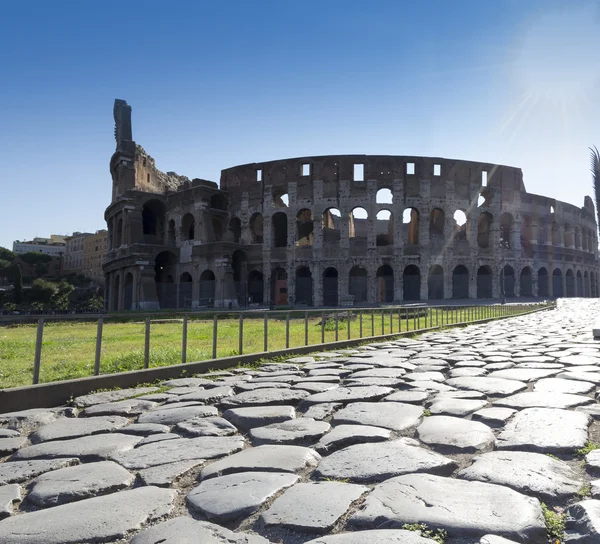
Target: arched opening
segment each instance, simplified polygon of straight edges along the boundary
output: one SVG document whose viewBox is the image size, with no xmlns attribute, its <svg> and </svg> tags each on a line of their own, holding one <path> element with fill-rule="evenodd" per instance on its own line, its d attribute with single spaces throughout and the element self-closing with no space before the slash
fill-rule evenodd
<svg viewBox="0 0 600 544">
<path fill-rule="evenodd" d="M 459 241 L 467 241 L 467 218 L 466 213 L 462 210 L 456 210 L 453 215 L 454 223 L 453 232 L 453 236 L 454 240 Z"/>
<path fill-rule="evenodd" d="M 394 301 L 394 280 L 393 269 L 388 265 L 384 265 L 379 267 L 376 273 L 378 294 L 377 295 L 377 299 L 379 303 L 389 303 Z"/>
<path fill-rule="evenodd" d="M 181 240 L 186 241 L 195 240 L 195 221 L 194 217 L 191 213 L 187 213 L 182 217 L 181 236 Z"/>
<path fill-rule="evenodd" d="M 286 193 L 279 190 L 275 190 L 273 194 L 273 201 L 272 206 L 278 208 L 287 208 L 289 205 L 289 195 Z"/>
<path fill-rule="evenodd" d="M 248 288 L 249 304 L 257 304 L 261 305 L 264 301 L 264 282 L 263 275 L 260 271 L 254 270 L 248 274 Z"/>
<path fill-rule="evenodd" d="M 492 222 L 493 218 L 491 214 L 487 212 L 482 212 L 479 217 L 477 224 L 477 243 L 480 248 L 487 248 L 490 246 L 491 236 L 491 230 Z"/>
<path fill-rule="evenodd" d="M 515 297 L 515 278 L 514 269 L 509 265 L 505 265 L 502 271 L 501 276 L 501 283 L 500 288 L 505 297 Z"/>
<path fill-rule="evenodd" d="M 428 300 L 438 300 L 444 298 L 444 277 L 443 268 L 439 265 L 435 265 L 430 268 L 428 276 Z"/>
<path fill-rule="evenodd" d="M 280 247 L 287 247 L 288 243 L 287 242 L 287 215 L 283 212 L 276 212 L 272 217 L 272 235 L 273 245 L 275 248 Z"/>
<path fill-rule="evenodd" d="M 240 250 L 237 250 L 233 252 L 231 265 L 233 270 L 233 278 L 238 304 L 241 307 L 246 306 L 247 300 L 247 257 L 244 251 Z"/>
<path fill-rule="evenodd" d="M 566 296 L 569 297 L 574 297 L 576 296 L 575 287 L 575 277 L 572 269 L 568 269 L 566 273 L 566 282 L 565 280 L 566 286 Z"/>
<path fill-rule="evenodd" d="M 465 299 L 469 298 L 469 278 L 468 269 L 463 265 L 459 265 L 454 268 L 452 276 L 452 283 L 453 289 L 452 294 L 454 299 Z"/>
<path fill-rule="evenodd" d="M 338 306 L 338 272 L 336 268 L 330 267 L 325 269 L 323 276 L 323 306 L 331 306 L 335 307 Z"/>
<path fill-rule="evenodd" d="M 272 303 L 276 305 L 285 305 L 288 303 L 287 284 L 287 272 L 282 268 L 274 268 L 271 274 L 271 290 L 272 288 L 271 299 Z"/>
<path fill-rule="evenodd" d="M 561 269 L 556 268 L 553 272 L 552 278 L 553 284 L 553 296 L 556 298 L 564 296 L 563 289 L 563 277 Z"/>
<path fill-rule="evenodd" d="M 210 199 L 210 208 L 223 211 L 227 211 L 227 201 L 226 197 L 222 194 L 214 194 Z"/>
<path fill-rule="evenodd" d="M 420 300 L 420 285 L 421 281 L 419 268 L 415 265 L 408 265 L 403 272 L 403 297 L 404 301 L 415 301 Z"/>
<path fill-rule="evenodd" d="M 575 228 L 574 231 L 574 247 L 577 249 L 581 249 L 581 238 L 580 233 L 578 228 Z"/>
<path fill-rule="evenodd" d="M 538 297 L 549 297 L 549 281 L 547 268 L 543 267 L 538 270 Z"/>
<path fill-rule="evenodd" d="M 543 245 L 548 245 L 548 225 L 544 218 L 539 219 L 538 230 L 537 240 L 538 244 Z"/>
<path fill-rule="evenodd" d="M 113 310 L 117 311 L 120 309 L 119 306 L 119 300 L 120 276 L 117 274 L 114 279 L 113 298 L 113 302 L 112 304 Z"/>
<path fill-rule="evenodd" d="M 368 212 L 364 208 L 358 207 L 352 210 L 349 217 L 349 238 L 362 238 L 366 240 L 368 231 Z"/>
<path fill-rule="evenodd" d="M 199 287 L 199 306 L 214 306 L 214 302 L 216 289 L 216 281 L 215 274 L 210 270 L 205 270 L 200 274 Z"/>
<path fill-rule="evenodd" d="M 564 246 L 568 248 L 574 247 L 573 246 L 573 231 L 570 225 L 569 224 L 565 224 L 564 229 Z"/>
<path fill-rule="evenodd" d="M 161 202 L 157 200 L 150 200 L 145 202 L 142 209 L 142 224 L 144 239 L 145 243 L 162 243 L 165 223 L 165 205 Z"/>
<path fill-rule="evenodd" d="M 264 239 L 264 219 L 261 213 L 255 213 L 251 216 L 249 224 L 251 235 L 251 244 L 262 244 Z M 287 225 L 287 219 L 286 221 L 286 227 Z"/>
<path fill-rule="evenodd" d="M 133 309 L 133 276 L 131 273 L 127 273 L 125 277 L 124 288 L 124 305 L 123 309 L 128 311 Z"/>
<path fill-rule="evenodd" d="M 330 244 L 338 244 L 341 237 L 341 214 L 339 210 L 335 208 L 329 208 L 323 212 L 322 223 L 323 245 Z"/>
<path fill-rule="evenodd" d="M 122 218 L 119 218 L 117 222 L 117 227 L 115 235 L 115 247 L 117 248 L 121 247 L 122 244 L 123 246 L 123 222 Z"/>
<path fill-rule="evenodd" d="M 175 220 L 171 219 L 168 224 L 168 244 L 171 245 L 175 245 L 176 243 L 176 231 Z"/>
<path fill-rule="evenodd" d="M 585 271 L 584 274 L 584 295 L 585 297 L 589 297 L 591 296 L 590 287 L 590 282 L 589 275 L 587 271 Z"/>
<path fill-rule="evenodd" d="M 590 273 L 591 295 L 594 299 L 595 298 L 597 297 L 598 293 L 596 281 L 596 275 L 592 272 Z"/>
<path fill-rule="evenodd" d="M 367 270 L 360 266 L 354 266 L 349 273 L 349 295 L 354 297 L 354 305 L 367 302 L 368 282 L 368 277 Z"/>
<path fill-rule="evenodd" d="M 513 222 L 514 224 L 513 216 L 509 213 L 503 213 L 500 218 L 500 247 L 503 249 L 509 249 L 513 248 Z"/>
<path fill-rule="evenodd" d="M 306 208 L 299 211 L 296 217 L 296 246 L 309 246 L 313 245 L 314 233 L 314 225 L 311 210 Z"/>
<path fill-rule="evenodd" d="M 576 295 L 574 296 L 581 297 L 585 296 L 584 294 L 584 290 L 583 277 L 581 273 L 581 271 L 577 271 L 576 276 Z"/>
<path fill-rule="evenodd" d="M 393 203 L 393 196 L 392 191 L 388 188 L 382 188 L 377 191 L 376 196 L 376 203 L 381 204 L 389 204 Z"/>
<path fill-rule="evenodd" d="M 532 218 L 528 216 L 523 216 L 521 223 L 521 232 L 520 236 L 521 250 L 524 255 L 529 258 L 533 258 L 533 231 Z"/>
<path fill-rule="evenodd" d="M 296 271 L 295 298 L 296 304 L 303 305 L 312 306 L 313 302 L 313 285 L 312 274 L 310 270 L 307 266 L 301 266 Z"/>
<path fill-rule="evenodd" d="M 584 251 L 588 251 L 588 237 L 587 230 L 582 228 L 581 233 L 581 249 Z"/>
<path fill-rule="evenodd" d="M 175 308 L 177 305 L 177 287 L 172 278 L 175 277 L 177 261 L 176 257 L 171 251 L 163 251 L 156 256 L 155 263 L 155 282 L 159 304 L 161 309 L 170 308 Z"/>
<path fill-rule="evenodd" d="M 487 299 L 492 297 L 492 292 L 493 276 L 492 271 L 490 267 L 486 265 L 480 266 L 477 272 L 477 298 Z"/>
<path fill-rule="evenodd" d="M 439 208 L 435 208 L 430 212 L 429 231 L 430 239 L 432 242 L 442 240 L 444 239 L 444 231 L 445 215 L 443 210 Z"/>
<path fill-rule="evenodd" d="M 380 210 L 376 216 L 376 246 L 387 246 L 393 244 L 393 218 L 392 213 L 388 210 Z"/>
<path fill-rule="evenodd" d="M 531 268 L 527 266 L 522 269 L 520 276 L 520 297 L 533 297 L 533 288 L 532 273 Z"/>
<path fill-rule="evenodd" d="M 555 222 L 553 222 L 552 225 L 552 230 L 551 234 L 552 238 L 552 245 L 556 247 L 557 246 L 561 245 L 559 225 Z"/>
<path fill-rule="evenodd" d="M 241 236 L 241 223 L 240 219 L 236 217 L 232 217 L 229 222 L 228 231 L 228 239 L 234 243 L 239 243 Z"/>
<path fill-rule="evenodd" d="M 213 216 L 211 220 L 213 231 L 213 241 L 222 241 L 224 236 L 224 222 L 221 217 Z"/>
<path fill-rule="evenodd" d="M 419 244 L 419 211 L 415 208 L 406 208 L 403 213 L 403 222 L 405 234 L 405 243 L 409 245 Z"/>
<path fill-rule="evenodd" d="M 189 309 L 192 305 L 192 277 L 190 273 L 186 272 L 180 275 L 179 284 L 179 308 L 184 308 Z"/>
</svg>

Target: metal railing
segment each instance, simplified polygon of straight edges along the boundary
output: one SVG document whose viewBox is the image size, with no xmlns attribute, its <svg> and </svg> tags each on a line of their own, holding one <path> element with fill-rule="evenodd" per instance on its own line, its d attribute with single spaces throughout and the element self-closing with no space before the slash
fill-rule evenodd
<svg viewBox="0 0 600 544">
<path fill-rule="evenodd" d="M 553 300 L 538 303 L 518 304 L 495 304 L 464 306 L 445 305 L 435 306 L 395 306 L 379 308 L 353 308 L 323 309 L 198 312 L 180 312 L 124 315 L 114 314 L 79 316 L 46 316 L 35 318 L 24 316 L 11 316 L 11 324 L 0 317 L 0 325 L 9 324 L 0 333 L 0 348 L 4 339 L 10 341 L 11 331 L 30 332 L 36 331 L 32 367 L 29 363 L 18 371 L 25 374 L 32 371 L 31 383 L 40 384 L 42 365 L 46 353 L 48 373 L 43 382 L 93 375 L 150 368 L 154 358 L 159 360 L 152 366 L 160 366 L 248 354 L 290 349 L 314 345 L 318 349 L 329 343 L 351 340 L 372 339 L 407 332 L 416 332 L 449 325 L 466 324 L 483 320 L 520 315 L 536 310 L 556 306 Z M 128 342 L 139 342 L 143 336 L 143 349 L 128 349 L 118 335 L 121 329 L 131 329 Z M 108 351 L 120 353 L 117 358 L 135 358 L 134 365 L 122 367 L 111 362 Z M 74 339 L 82 330 L 86 350 L 83 356 L 74 347 L 69 354 L 69 346 L 74 345 Z M 10 358 L 5 358 L 0 350 L 0 361 L 10 376 Z M 169 346 L 168 357 L 153 353 L 152 349 L 161 350 L 164 344 Z M 6 387 L 6 381 L 0 372 L 0 387 Z M 172 332 L 168 339 L 164 333 L 167 328 Z M 63 325 L 66 331 L 59 331 L 59 324 Z M 27 385 L 20 382 L 8 386 Z M 15 325 L 15 321 L 30 325 Z M 152 330 L 156 338 L 152 342 Z M 57 358 L 55 350 L 61 351 Z M 95 336 L 92 340 L 94 323 Z M 24 340 L 31 347 L 31 341 Z"/>
</svg>

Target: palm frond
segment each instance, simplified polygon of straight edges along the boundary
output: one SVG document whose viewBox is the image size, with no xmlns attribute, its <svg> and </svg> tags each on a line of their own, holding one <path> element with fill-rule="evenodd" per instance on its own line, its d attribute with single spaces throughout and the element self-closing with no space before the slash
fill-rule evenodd
<svg viewBox="0 0 600 544">
<path fill-rule="evenodd" d="M 600 153 L 595 145 L 589 148 L 590 152 L 590 164 L 593 180 L 593 186 L 595 198 L 595 202 L 597 218 L 598 225 L 600 225 Z"/>
</svg>

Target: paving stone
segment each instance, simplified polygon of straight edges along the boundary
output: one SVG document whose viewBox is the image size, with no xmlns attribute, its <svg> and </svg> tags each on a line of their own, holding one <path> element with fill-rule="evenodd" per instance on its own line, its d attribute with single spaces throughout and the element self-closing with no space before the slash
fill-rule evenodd
<svg viewBox="0 0 600 544">
<path fill-rule="evenodd" d="M 600 420 L 600 405 L 596 403 L 597 404 L 593 404 L 585 406 L 579 406 L 574 410 L 587 414 L 595 420 Z"/>
<path fill-rule="evenodd" d="M 55 440 L 61 440 L 78 437 L 110 432 L 116 430 L 129 424 L 129 419 L 121 416 L 100 416 L 91 418 L 62 418 L 40 428 L 29 436 L 30 439 L 33 444 Z"/>
<path fill-rule="evenodd" d="M 151 411 L 153 412 L 170 410 L 191 407 L 201 407 L 202 403 L 198 401 L 181 401 L 179 397 L 176 402 L 171 402 L 168 404 L 164 404 Z M 208 408 L 213 408 L 211 407 L 205 407 Z"/>
<path fill-rule="evenodd" d="M 297 378 L 292 382 L 297 386 L 302 384 L 315 383 L 329 383 L 333 385 L 339 385 L 340 381 L 339 377 L 333 376 L 314 376 L 310 377 Z"/>
<path fill-rule="evenodd" d="M 0 519 L 3 519 L 9 516 L 13 515 L 13 504 L 21 501 L 21 488 L 18 484 L 0 485 Z"/>
<path fill-rule="evenodd" d="M 156 423 L 166 425 L 174 425 L 198 417 L 206 417 L 217 416 L 218 412 L 216 408 L 212 406 L 185 406 L 187 407 L 168 408 L 153 411 L 145 413 L 139 416 L 138 423 Z"/>
<path fill-rule="evenodd" d="M 27 437 L 23 436 L 20 436 L 12 438 L 0 438 L 0 456 L 4 456 L 13 453 L 18 450 L 22 447 L 28 442 Z"/>
<path fill-rule="evenodd" d="M 186 516 L 182 516 L 162 522 L 146 529 L 133 537 L 130 544 L 269 544 L 269 541 L 261 536 L 231 531 L 218 525 L 204 521 L 198 521 Z"/>
<path fill-rule="evenodd" d="M 381 399 L 384 401 L 399 402 L 411 404 L 421 404 L 427 400 L 433 393 L 429 391 L 422 391 L 414 389 L 409 389 L 398 391 Z"/>
<path fill-rule="evenodd" d="M 301 413 L 301 417 L 305 417 L 312 418 L 316 420 L 322 420 L 330 416 L 338 410 L 343 407 L 343 403 L 319 403 L 321 404 L 316 404 L 305 407 L 304 406 L 305 410 Z"/>
<path fill-rule="evenodd" d="M 190 436 L 229 436 L 237 433 L 237 428 L 224 418 L 218 417 L 208 417 L 204 418 L 194 418 L 180 423 L 176 425 L 175 429 L 180 432 Z"/>
<path fill-rule="evenodd" d="M 418 532 L 399 529 L 376 529 L 372 530 L 350 532 L 320 537 L 305 543 L 308 544 L 363 544 L 368 542 L 370 544 L 436 544 L 434 540 L 422 537 Z"/>
<path fill-rule="evenodd" d="M 162 487 L 168 487 L 172 485 L 174 481 L 191 470 L 204 465 L 206 461 L 202 459 L 195 459 L 193 460 L 179 461 L 153 466 L 139 471 L 138 475 L 142 482 L 146 485 Z"/>
<path fill-rule="evenodd" d="M 589 452 L 585 457 L 586 464 L 589 469 L 596 471 L 600 471 L 600 449 L 596 449 Z"/>
<path fill-rule="evenodd" d="M 477 452 L 493 448 L 495 443 L 495 437 L 491 429 L 483 423 L 449 416 L 432 416 L 424 419 L 422 423 L 416 428 L 416 436 L 423 442 L 436 449 L 458 452 Z"/>
<path fill-rule="evenodd" d="M 506 538 L 494 535 L 485 535 L 480 539 L 479 544 L 518 544 L 516 541 L 507 539 Z"/>
<path fill-rule="evenodd" d="M 486 376 L 487 377 L 473 377 L 451 378 L 446 381 L 446 384 L 459 389 L 473 390 L 494 396 L 507 396 L 527 389 L 527 384 L 516 380 Z"/>
<path fill-rule="evenodd" d="M 261 389 L 243 392 L 234 396 L 223 398 L 219 405 L 224 409 L 248 407 L 261 407 L 271 405 L 295 405 L 309 395 L 307 392 L 295 389 L 277 389 Z"/>
<path fill-rule="evenodd" d="M 125 537 L 130 531 L 139 530 L 141 526 L 149 521 L 163 517 L 172 511 L 176 491 L 150 487 L 142 487 L 131 490 L 123 491 L 7 518 L 0 523 L 0 542 L 15 544 L 80 544 L 84 542 L 106 542 Z"/>
<path fill-rule="evenodd" d="M 180 387 L 176 387 L 172 388 L 168 391 L 170 396 L 179 400 L 180 397 L 191 393 L 200 392 L 205 390 L 205 387 L 183 386 Z"/>
<path fill-rule="evenodd" d="M 61 415 L 57 410 L 41 409 L 26 410 L 0 414 L 0 426 L 13 430 L 18 430 L 25 434 L 34 431 L 41 426 L 46 425 L 56 420 Z"/>
<path fill-rule="evenodd" d="M 287 363 L 290 363 L 304 365 L 316 363 L 314 357 L 310 356 L 301 356 L 299 357 L 298 357 L 287 359 Z"/>
<path fill-rule="evenodd" d="M 501 370 L 507 369 L 515 367 L 515 364 L 511 362 L 492 362 L 494 363 L 486 364 L 483 368 L 488 371 Z"/>
<path fill-rule="evenodd" d="M 352 424 L 377 426 L 399 432 L 407 431 L 417 426 L 422 418 L 423 412 L 422 407 L 413 405 L 396 402 L 378 403 L 356 402 L 349 405 L 334 414 L 332 418 L 332 423 L 336 425 L 343 424 Z"/>
<path fill-rule="evenodd" d="M 483 393 L 476 391 L 457 390 L 459 391 L 454 391 L 440 392 L 436 394 L 432 399 L 428 400 L 428 404 L 433 404 L 434 402 L 452 400 L 456 399 L 467 400 L 487 400 L 487 396 Z"/>
<path fill-rule="evenodd" d="M 546 530 L 539 501 L 502 486 L 478 482 L 472 482 L 428 474 L 409 474 L 390 479 L 376 486 L 366 499 L 363 509 L 355 513 L 348 522 L 354 527 L 397 527 L 403 524 L 423 523 L 430 527 L 447 530 L 449 537 L 478 537 L 488 534 L 497 534 L 520 541 L 545 542 Z"/>
<path fill-rule="evenodd" d="M 154 402 L 158 403 L 162 403 L 177 397 L 175 395 L 171 395 L 165 392 L 166 393 L 156 393 L 145 395 L 140 396 L 135 398 L 141 400 L 145 400 Z"/>
<path fill-rule="evenodd" d="M 295 389 L 300 389 L 309 393 L 312 394 L 324 392 L 339 387 L 338 383 L 314 382 L 308 382 L 306 383 L 299 383 L 294 386 Z"/>
<path fill-rule="evenodd" d="M 138 423 L 134 423 L 120 429 L 119 432 L 122 433 L 137 435 L 142 436 L 147 436 L 155 434 L 161 434 L 170 432 L 170 427 L 165 425 L 159 424 L 150 423 L 144 424 Z"/>
<path fill-rule="evenodd" d="M 187 393 L 178 397 L 182 401 L 196 401 L 204 403 L 213 403 L 219 401 L 225 397 L 232 396 L 234 393 L 233 389 L 229 386 L 222 386 L 209 389 L 204 389 L 200 391 Z"/>
<path fill-rule="evenodd" d="M 393 389 L 389 387 L 373 386 L 366 386 L 362 387 L 342 387 L 329 391 L 312 395 L 304 399 L 300 407 L 302 409 L 312 404 L 325 403 L 347 403 L 359 401 L 376 401 L 392 393 Z"/>
<path fill-rule="evenodd" d="M 113 455 L 111 458 L 128 469 L 144 469 L 149 467 L 172 462 L 189 460 L 210 459 L 231 454 L 240 450 L 244 447 L 244 440 L 242 436 L 224 437 L 209 437 L 185 438 L 175 439 L 146 445 L 124 453 Z"/>
<path fill-rule="evenodd" d="M 600 359 L 593 357 L 585 355 L 575 355 L 571 354 L 573 355 L 568 355 L 558 358 L 557 362 L 561 364 L 575 366 L 586 366 L 592 364 L 600 365 Z"/>
<path fill-rule="evenodd" d="M 466 416 L 476 411 L 481 409 L 487 405 L 487 401 L 483 400 L 455 399 L 450 399 L 438 400 L 434 399 L 434 401 L 429 408 L 431 414 L 439 414 L 455 416 Z"/>
<path fill-rule="evenodd" d="M 357 387 L 376 386 L 396 388 L 404 385 L 405 383 L 403 379 L 397 378 L 380 378 L 376 377 L 368 378 L 359 378 L 355 379 L 351 377 L 346 379 L 344 383 L 344 387 Z"/>
<path fill-rule="evenodd" d="M 331 428 L 330 424 L 323 421 L 317 421 L 311 418 L 298 418 L 261 427 L 256 427 L 250 430 L 249 435 L 253 445 L 274 444 L 305 445 L 313 444 L 318 440 Z"/>
<path fill-rule="evenodd" d="M 406 374 L 406 370 L 402 368 L 370 368 L 372 369 L 357 371 L 352 374 L 352 379 L 363 378 L 400 378 Z"/>
<path fill-rule="evenodd" d="M 458 472 L 458 478 L 474 481 L 479 481 L 507 486 L 520 492 L 549 501 L 563 500 L 574 496 L 583 486 L 583 479 L 566 463 L 543 454 L 515 451 L 495 451 L 476 456 L 472 465 Z"/>
<path fill-rule="evenodd" d="M 490 407 L 492 408 L 484 408 L 472 414 L 472 421 L 479 421 L 491 427 L 499 427 L 504 425 L 516 412 L 516 410 L 508 408 Z"/>
<path fill-rule="evenodd" d="M 265 526 L 274 526 L 306 532 L 316 532 L 321 533 L 331 529 L 340 517 L 346 513 L 352 503 L 370 489 L 361 485 L 336 482 L 309 482 L 296 484 L 281 495 L 260 517 Z"/>
<path fill-rule="evenodd" d="M 315 376 L 336 376 L 342 378 L 350 375 L 353 371 L 350 369 L 341 367 L 337 368 L 329 368 L 313 369 L 309 371 L 308 376 L 314 377 Z"/>
<path fill-rule="evenodd" d="M 585 395 L 591 392 L 595 389 L 595 384 L 588 382 L 562 379 L 558 378 L 547 378 L 539 380 L 534 384 L 533 391 L 543 393 L 556 393 L 579 394 Z"/>
<path fill-rule="evenodd" d="M 76 407 L 85 408 L 97 404 L 102 404 L 127 399 L 132 397 L 156 392 L 159 388 L 155 387 L 140 387 L 138 388 L 133 388 L 95 393 L 77 397 L 74 399 L 73 403 Z"/>
<path fill-rule="evenodd" d="M 216 476 L 240 472 L 256 471 L 275 472 L 289 472 L 296 473 L 306 468 L 316 466 L 321 458 L 317 452 L 309 448 L 298 446 L 276 445 L 265 445 L 247 449 L 214 462 L 202 469 L 201 478 L 206 479 Z"/>
<path fill-rule="evenodd" d="M 136 445 L 136 449 L 137 448 L 153 443 L 176 439 L 180 439 L 182 437 L 178 434 L 174 433 L 162 433 L 160 434 L 156 434 L 145 437 Z"/>
<path fill-rule="evenodd" d="M 572 394 L 553 392 L 548 393 L 544 392 L 525 392 L 495 400 L 493 405 L 519 409 L 539 407 L 542 408 L 556 408 L 565 409 L 588 404 L 594 402 L 592 398 L 585 396 Z"/>
<path fill-rule="evenodd" d="M 596 385 L 600 385 L 600 372 L 586 372 L 570 371 L 560 373 L 557 377 L 561 379 L 588 382 L 594 383 Z"/>
<path fill-rule="evenodd" d="M 437 392 L 447 392 L 454 391 L 455 388 L 447 383 L 442 383 L 430 380 L 418 380 L 407 383 L 407 385 L 412 387 L 416 389 Z"/>
<path fill-rule="evenodd" d="M 488 374 L 487 370 L 480 368 L 459 368 L 450 371 L 449 376 L 453 378 L 456 377 L 471 377 L 484 376 Z"/>
<path fill-rule="evenodd" d="M 268 500 L 282 490 L 295 484 L 299 479 L 297 475 L 289 473 L 255 472 L 243 472 L 218 477 L 203 481 L 187 495 L 187 503 L 194 510 L 203 514 L 210 520 L 221 522 L 233 521 L 242 517 L 247 517 L 257 510 Z"/>
<path fill-rule="evenodd" d="M 223 412 L 222 416 L 238 428 L 244 430 L 267 425 L 288 420 L 295 418 L 295 411 L 293 406 L 266 406 L 262 407 L 253 407 L 229 409 Z"/>
<path fill-rule="evenodd" d="M 407 373 L 404 377 L 406 381 L 427 381 L 444 382 L 446 378 L 441 372 L 431 372 L 423 371 L 425 372 L 415 371 Z"/>
<path fill-rule="evenodd" d="M 235 390 L 241 392 L 248 391 L 252 391 L 257 389 L 274 388 L 288 388 L 293 387 L 291 383 L 268 382 L 256 383 L 251 381 L 240 384 L 235 385 Z"/>
<path fill-rule="evenodd" d="M 444 475 L 449 475 L 457 468 L 457 464 L 452 460 L 422 447 L 416 440 L 409 438 L 402 438 L 386 442 L 353 445 L 333 453 L 322 459 L 314 473 L 314 477 L 339 479 L 346 479 L 357 482 L 375 482 L 380 481 L 403 474 L 417 472 L 427 472 Z"/>
<path fill-rule="evenodd" d="M 360 425 L 338 425 L 322 437 L 314 447 L 321 454 L 328 453 L 349 446 L 358 444 L 380 442 L 388 440 L 392 434 L 390 430 L 374 426 Z"/>
<path fill-rule="evenodd" d="M 117 464 L 111 461 L 106 461 L 95 463 L 89 463 L 60 469 L 40 475 L 31 484 L 32 488 L 26 499 L 39 507 L 54 506 L 110 493 L 129 487 L 133 483 L 135 476 Z"/>
<path fill-rule="evenodd" d="M 157 406 L 157 402 L 137 398 L 125 400 L 94 405 L 90 406 L 83 411 L 83 415 L 88 416 L 127 416 L 138 415 L 154 408 Z"/>
<path fill-rule="evenodd" d="M 142 438 L 137 436 L 118 433 L 109 433 L 105 434 L 95 435 L 66 440 L 59 440 L 37 444 L 20 449 L 12 456 L 11 460 L 23 460 L 41 458 L 75 457 L 84 460 L 104 460 L 114 455 L 132 450 Z"/>
<path fill-rule="evenodd" d="M 79 460 L 75 458 L 66 458 L 68 459 L 46 460 L 15 461 L 0 463 L 0 485 L 4 485 L 12 483 L 18 483 L 26 481 L 46 472 L 78 464 Z"/>
<path fill-rule="evenodd" d="M 588 499 L 572 505 L 566 511 L 566 519 L 564 539 L 564 543 L 591 544 L 595 544 L 600 542 L 600 500 L 592 499 Z"/>
<path fill-rule="evenodd" d="M 560 370 L 554 369 L 529 369 L 516 367 L 509 369 L 491 372 L 488 376 L 490 378 L 497 378 L 513 380 L 526 383 L 540 379 L 554 376 L 560 373 Z"/>
<path fill-rule="evenodd" d="M 11 429 L 4 429 L 0 428 L 0 438 L 15 438 L 21 436 L 21 432 Z"/>
<path fill-rule="evenodd" d="M 544 453 L 553 453 L 560 452 L 571 453 L 575 450 L 583 447 L 587 441 L 588 435 L 588 427 L 591 418 L 586 414 L 579 412 L 565 410 L 545 408 L 527 408 L 515 414 L 498 437 L 497 444 L 498 449 L 520 450 Z"/>
</svg>

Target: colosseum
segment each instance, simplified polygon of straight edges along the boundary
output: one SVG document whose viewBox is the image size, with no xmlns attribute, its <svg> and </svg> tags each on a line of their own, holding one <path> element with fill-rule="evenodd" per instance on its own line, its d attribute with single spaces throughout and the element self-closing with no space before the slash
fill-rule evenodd
<svg viewBox="0 0 600 544">
<path fill-rule="evenodd" d="M 112 201 L 105 213 L 109 235 L 109 249 L 105 264 L 107 310 L 182 308 L 231 308 L 263 306 L 358 306 L 450 299 L 492 299 L 502 297 L 598 296 L 597 231 L 593 201 L 587 195 L 581 208 L 526 191 L 521 169 L 500 165 L 429 157 L 350 155 L 305 157 L 236 166 L 222 171 L 220 183 L 158 171 L 153 160 L 132 138 L 131 107 L 123 100 L 114 101 L 116 150 L 111 159 Z"/>
</svg>

